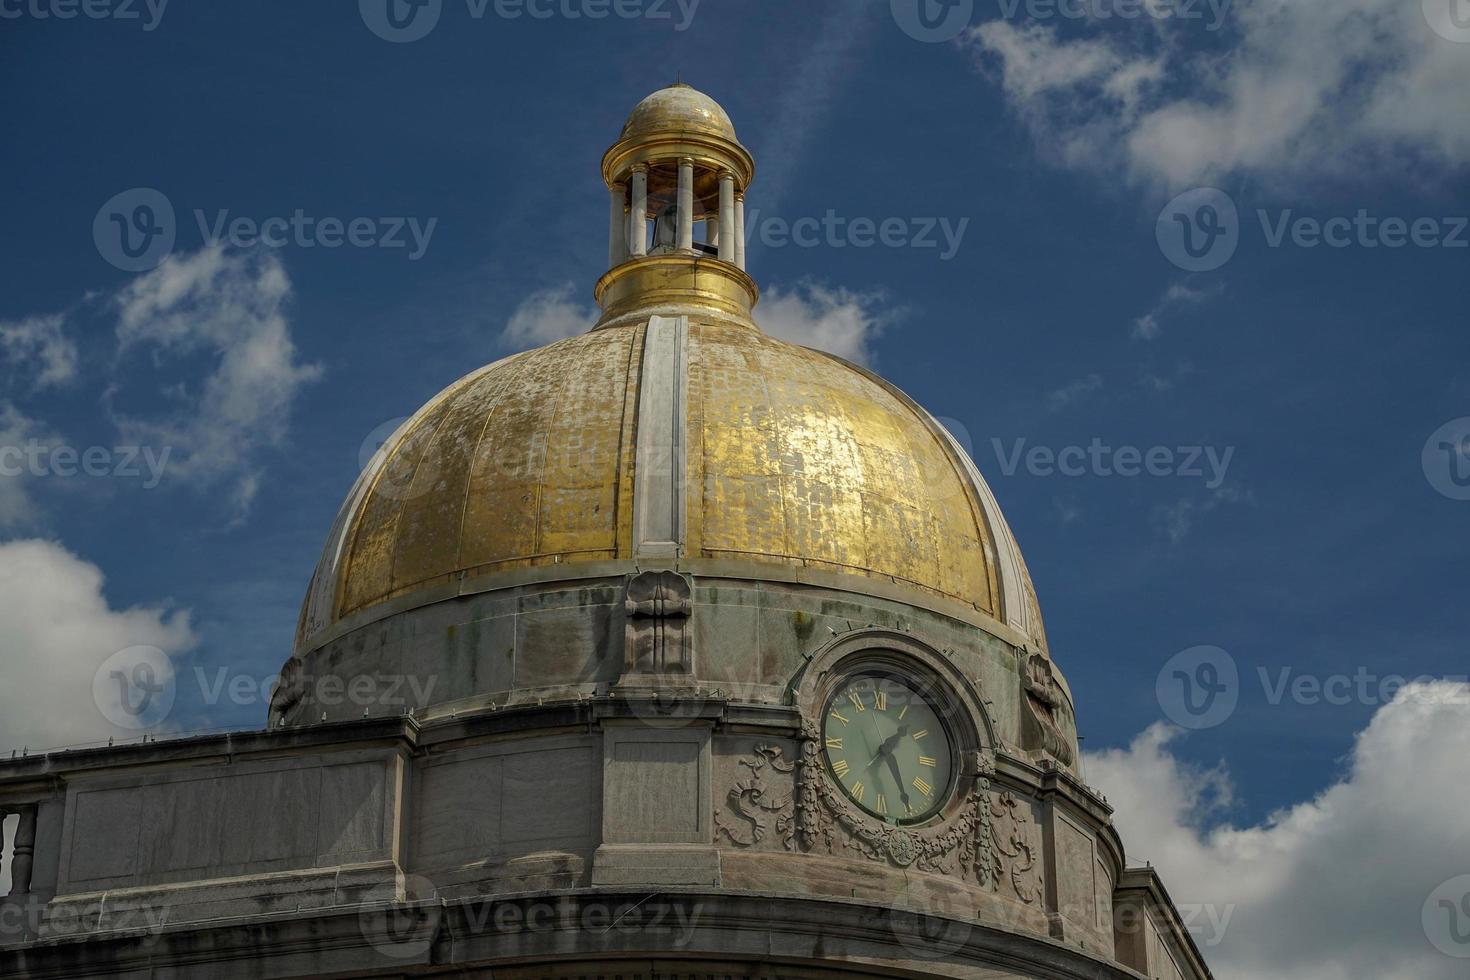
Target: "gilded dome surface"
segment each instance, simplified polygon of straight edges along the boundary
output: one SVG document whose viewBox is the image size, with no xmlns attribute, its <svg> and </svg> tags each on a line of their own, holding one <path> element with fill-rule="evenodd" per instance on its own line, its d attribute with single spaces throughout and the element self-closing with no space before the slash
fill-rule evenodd
<svg viewBox="0 0 1470 980">
<path fill-rule="evenodd" d="M 817 570 L 842 576 L 860 591 L 877 583 L 973 610 L 1042 640 L 1019 551 L 989 491 L 964 452 L 934 419 L 884 380 L 832 356 L 771 338 L 750 324 L 690 315 L 680 341 L 682 538 L 676 556 L 681 566 L 738 564 L 759 578 L 762 569 Z M 448 387 L 399 428 L 362 474 L 337 519 L 304 607 L 297 650 L 310 649 L 327 629 L 342 620 L 371 621 L 392 600 L 421 594 L 424 600 L 494 587 L 498 573 L 535 566 L 574 566 L 634 559 L 638 464 L 668 472 L 672 450 L 651 453 L 639 445 L 640 404 L 646 404 L 647 372 L 650 319 L 624 322 L 492 363 Z"/>
<path fill-rule="evenodd" d="M 738 143 L 732 122 L 722 107 L 708 96 L 687 85 L 681 83 L 655 92 L 643 99 L 631 112 L 621 132 L 622 139 L 662 133 L 695 132 L 718 136 Z"/>
</svg>

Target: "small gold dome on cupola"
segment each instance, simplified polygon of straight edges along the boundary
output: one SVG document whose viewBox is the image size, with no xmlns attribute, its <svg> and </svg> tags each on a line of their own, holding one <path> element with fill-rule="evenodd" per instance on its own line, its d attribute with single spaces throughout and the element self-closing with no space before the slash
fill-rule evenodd
<svg viewBox="0 0 1470 980">
<path fill-rule="evenodd" d="M 737 141 L 735 130 L 730 119 L 722 107 L 710 97 L 680 81 L 672 86 L 656 91 L 645 98 L 632 110 L 621 132 L 621 139 L 667 133 L 694 132 Z"/>
</svg>

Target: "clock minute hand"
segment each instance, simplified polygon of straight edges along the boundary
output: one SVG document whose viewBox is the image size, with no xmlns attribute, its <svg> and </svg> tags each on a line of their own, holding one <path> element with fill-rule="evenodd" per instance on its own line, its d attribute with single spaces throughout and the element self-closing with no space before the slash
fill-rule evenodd
<svg viewBox="0 0 1470 980">
<path fill-rule="evenodd" d="M 911 813 L 912 809 L 902 776 L 896 758 L 890 753 L 885 756 L 889 769 L 897 785 L 900 799 L 906 811 Z"/>
</svg>

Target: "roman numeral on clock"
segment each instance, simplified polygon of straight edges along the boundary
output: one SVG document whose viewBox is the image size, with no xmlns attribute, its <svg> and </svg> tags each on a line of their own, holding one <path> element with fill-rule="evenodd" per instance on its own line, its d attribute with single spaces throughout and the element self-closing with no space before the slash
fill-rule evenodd
<svg viewBox="0 0 1470 980">
<path fill-rule="evenodd" d="M 915 776 L 911 784 L 922 794 L 926 796 L 932 795 L 933 786 L 920 777 Z"/>
<path fill-rule="evenodd" d="M 843 747 L 843 738 L 839 737 L 827 737 L 825 740 L 825 744 L 827 748 L 841 750 Z"/>
</svg>

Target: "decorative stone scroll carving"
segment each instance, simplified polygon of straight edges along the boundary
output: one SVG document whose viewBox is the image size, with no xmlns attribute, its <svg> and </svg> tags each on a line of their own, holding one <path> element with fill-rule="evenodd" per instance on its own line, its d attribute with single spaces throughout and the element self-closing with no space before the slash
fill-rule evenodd
<svg viewBox="0 0 1470 980">
<path fill-rule="evenodd" d="M 283 667 L 276 687 L 271 699 L 270 713 L 273 718 L 282 718 L 300 704 L 306 693 L 306 687 L 303 675 L 302 662 L 299 657 L 292 656 Z"/>
<path fill-rule="evenodd" d="M 625 646 L 625 674 L 676 675 L 691 677 L 693 673 L 693 656 L 688 625 L 692 610 L 691 586 L 684 576 L 667 569 L 638 573 L 628 582 L 625 600 L 626 623 Z"/>
<path fill-rule="evenodd" d="M 1022 736 L 1025 747 L 1031 750 L 1039 750 L 1051 756 L 1065 766 L 1070 767 L 1075 763 L 1075 753 L 1065 728 L 1069 709 L 1055 678 L 1050 661 L 1041 653 L 1030 653 L 1021 674 L 1021 684 L 1023 692 Z"/>
<path fill-rule="evenodd" d="M 974 783 L 960 807 L 940 826 L 923 830 L 889 825 L 860 812 L 847 801 L 822 771 L 819 733 L 809 721 L 803 721 L 796 760 L 788 760 L 782 747 L 762 743 L 738 763 L 749 769 L 749 777 L 738 780 L 728 791 L 725 807 L 715 812 L 716 842 L 726 840 L 738 847 L 754 847 L 773 832 L 786 850 L 803 853 L 818 851 L 833 854 L 849 850 L 869 860 L 959 878 L 996 891 L 1008 880 L 1022 902 L 1033 903 L 1040 898 L 1040 872 L 1031 835 L 1033 826 L 1018 812 L 1019 805 L 1009 793 L 993 794 L 990 780 L 994 773 L 993 755 L 983 751 Z"/>
<path fill-rule="evenodd" d="M 995 843 L 995 873 L 997 881 L 1008 875 L 1011 886 L 1018 898 L 1025 904 L 1035 904 L 1040 900 L 1043 884 L 1041 870 L 1037 862 L 1037 849 L 1033 836 L 1034 825 L 1023 813 L 1024 805 L 1010 792 L 1001 792 L 998 797 L 990 802 L 990 812 L 994 822 Z"/>
</svg>

